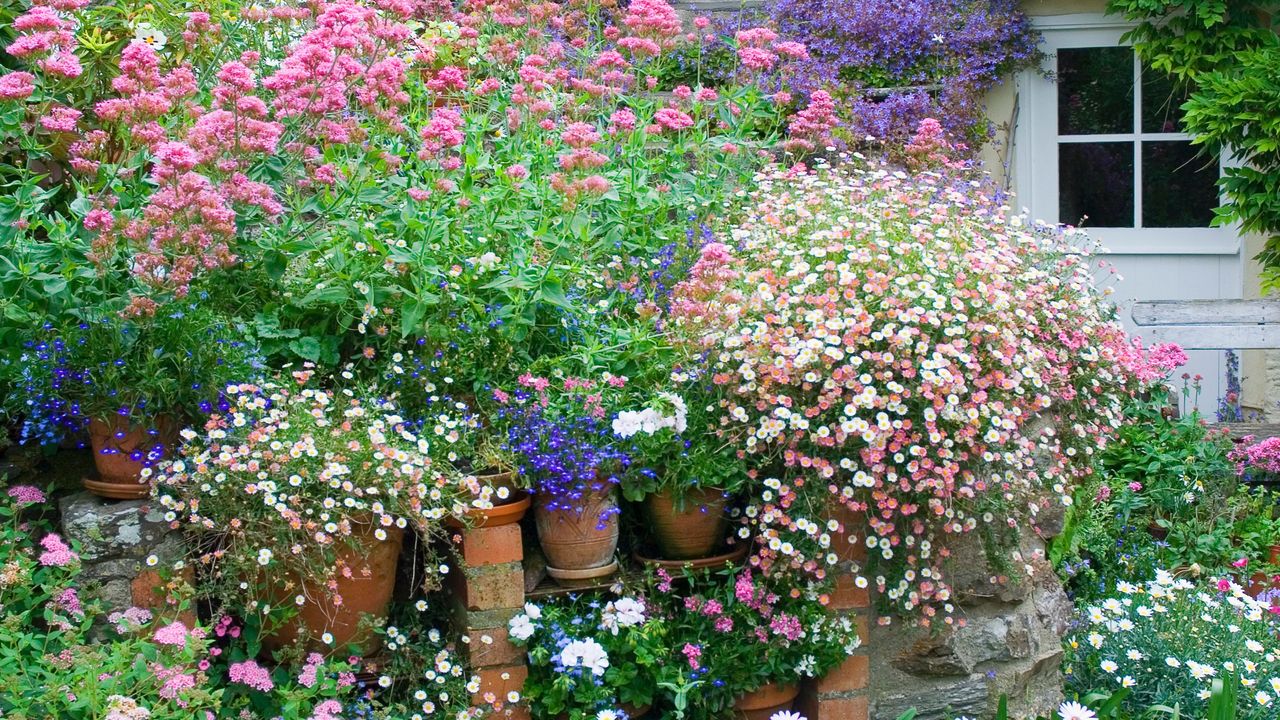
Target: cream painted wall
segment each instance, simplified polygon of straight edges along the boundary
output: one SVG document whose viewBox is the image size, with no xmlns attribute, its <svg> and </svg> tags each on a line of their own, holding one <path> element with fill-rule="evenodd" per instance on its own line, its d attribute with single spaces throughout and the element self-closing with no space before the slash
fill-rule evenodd
<svg viewBox="0 0 1280 720">
<path fill-rule="evenodd" d="M 994 142 L 988 144 L 981 154 L 984 164 L 997 182 L 1009 189 L 1016 187 L 1011 152 L 1014 126 L 1018 119 L 1018 99 L 1014 80 L 1010 78 L 987 95 L 987 114 L 997 128 Z M 1251 350 L 1242 353 L 1241 372 L 1243 379 L 1242 403 L 1247 411 L 1264 414 L 1270 421 L 1280 421 L 1280 351 Z M 1023 7 L 1031 16 L 1049 16 L 1082 13 L 1101 13 L 1105 11 L 1106 0 L 1024 0 Z M 1261 298 L 1258 263 L 1253 259 L 1261 249 L 1265 239 L 1255 234 L 1244 237 L 1244 273 L 1243 294 L 1245 298 Z"/>
</svg>

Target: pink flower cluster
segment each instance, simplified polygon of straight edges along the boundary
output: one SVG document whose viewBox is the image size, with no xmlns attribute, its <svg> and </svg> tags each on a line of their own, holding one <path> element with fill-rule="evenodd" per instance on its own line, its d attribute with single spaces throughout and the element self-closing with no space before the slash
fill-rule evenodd
<svg viewBox="0 0 1280 720">
<path fill-rule="evenodd" d="M 794 568 L 823 579 L 840 558 L 830 549 L 835 533 L 849 530 L 813 509 L 836 503 L 867 519 L 870 531 L 858 540 L 871 550 L 862 578 L 903 610 L 929 617 L 941 610 L 951 622 L 951 591 L 944 579 L 949 536 L 971 532 L 984 522 L 1012 528 L 1035 520 L 1015 510 L 1069 496 L 1072 480 L 1092 472 L 1091 458 L 1120 424 L 1124 402 L 1142 382 L 1115 351 L 1115 339 L 1126 337 L 1093 284 L 1089 256 L 1046 241 L 985 195 L 929 175 L 915 179 L 877 167 L 868 172 L 779 172 L 760 179 L 766 190 L 733 234 L 744 261 L 716 311 L 734 322 L 712 333 L 713 381 L 724 390 L 720 436 L 750 454 L 780 454 L 787 470 L 763 480 L 762 494 L 748 513 L 757 527 L 755 565 L 768 572 Z M 695 304 L 674 303 L 673 320 L 698 326 L 715 295 Z M 991 495 L 1007 499 L 1014 511 L 999 517 L 984 503 Z M 1176 360 L 1177 352 L 1162 350 L 1161 362 Z"/>
<path fill-rule="evenodd" d="M 39 542 L 43 550 L 39 557 L 40 565 L 48 567 L 63 567 L 79 561 L 79 556 L 68 547 L 59 535 L 53 534 L 48 534 Z"/>
<path fill-rule="evenodd" d="M 270 671 L 250 659 L 230 665 L 229 670 L 229 677 L 232 682 L 236 682 L 262 692 L 270 692 L 274 687 Z"/>
<path fill-rule="evenodd" d="M 808 106 L 792 117 L 789 123 L 789 136 L 783 144 L 784 148 L 792 152 L 813 151 L 820 145 L 825 146 L 831 144 L 831 132 L 839 126 L 834 100 L 826 91 L 819 90 L 812 93 Z"/>
<path fill-rule="evenodd" d="M 949 141 L 941 124 L 935 118 L 926 118 L 920 123 L 914 136 L 904 148 L 908 166 L 920 170 L 938 167 L 954 170 L 964 169 L 969 164 L 965 161 L 955 158 L 956 154 L 965 152 L 966 148 L 963 143 L 954 144 Z"/>
<path fill-rule="evenodd" d="M 75 23 L 63 13 L 79 9 L 88 4 L 88 0 L 35 0 L 28 10 L 15 18 L 12 26 L 17 32 L 17 37 L 5 50 L 11 56 L 32 62 L 52 79 L 72 79 L 78 77 L 83 70 L 75 51 L 78 46 L 75 36 Z"/>
<path fill-rule="evenodd" d="M 23 505 L 36 504 L 45 502 L 46 497 L 43 491 L 31 485 L 18 485 L 9 488 L 6 492 L 7 496 L 15 500 L 18 504 Z"/>
<path fill-rule="evenodd" d="M 1229 452 L 1229 459 L 1236 463 L 1237 473 L 1243 476 L 1251 471 L 1274 475 L 1280 474 L 1280 438 L 1270 437 L 1258 442 L 1254 442 L 1255 436 L 1250 435 L 1242 438 L 1239 444 Z"/>
</svg>

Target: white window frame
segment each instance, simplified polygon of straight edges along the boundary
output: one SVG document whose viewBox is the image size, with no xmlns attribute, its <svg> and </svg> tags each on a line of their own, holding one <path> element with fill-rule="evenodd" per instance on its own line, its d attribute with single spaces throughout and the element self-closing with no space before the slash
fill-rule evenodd
<svg viewBox="0 0 1280 720">
<path fill-rule="evenodd" d="M 1142 185 L 1141 140 L 1188 140 L 1190 136 L 1180 133 L 1147 133 L 1141 131 L 1141 87 L 1137 62 L 1134 66 L 1135 132 L 1110 135 L 1062 136 L 1057 135 L 1057 83 L 1034 71 L 1024 71 L 1018 76 L 1019 114 L 1015 137 L 1015 181 L 1021 202 L 1029 208 L 1034 218 L 1052 223 L 1059 223 L 1059 142 L 1094 142 L 1121 141 L 1134 143 L 1134 189 L 1135 219 L 1141 219 Z M 1163 254 L 1232 255 L 1240 253 L 1241 244 L 1238 227 L 1234 225 L 1204 228 L 1119 228 L 1089 227 L 1085 228 L 1113 254 Z M 1121 46 L 1120 39 L 1133 25 L 1115 17 L 1094 13 L 1033 17 L 1034 24 L 1043 34 L 1047 70 L 1055 70 L 1058 49 Z M 1220 169 L 1231 162 L 1224 157 L 1220 162 Z"/>
</svg>

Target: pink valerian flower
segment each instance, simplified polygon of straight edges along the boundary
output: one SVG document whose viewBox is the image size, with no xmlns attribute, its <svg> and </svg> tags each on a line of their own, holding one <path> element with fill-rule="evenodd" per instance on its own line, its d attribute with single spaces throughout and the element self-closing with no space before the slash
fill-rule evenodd
<svg viewBox="0 0 1280 720">
<path fill-rule="evenodd" d="M 654 114 L 654 125 L 659 128 L 659 132 L 663 130 L 672 131 L 679 131 L 691 128 L 695 123 L 692 117 L 682 111 L 672 108 L 661 108 Z"/>
<path fill-rule="evenodd" d="M 743 66 L 751 70 L 762 72 L 766 72 L 773 69 L 778 60 L 778 56 L 771 51 L 761 48 L 745 46 L 738 48 L 738 57 Z"/>
<path fill-rule="evenodd" d="M 268 692 L 274 688 L 270 672 L 252 660 L 248 660 L 233 664 L 229 668 L 229 677 L 231 681 L 239 683 L 262 692 Z"/>
<path fill-rule="evenodd" d="M 72 132 L 76 130 L 78 121 L 82 114 L 79 110 L 63 106 L 55 106 L 39 119 L 41 126 L 48 130 L 55 132 Z"/>
<path fill-rule="evenodd" d="M 36 487 L 31 485 L 18 485 L 9 488 L 6 492 L 7 496 L 11 498 L 20 505 L 28 505 L 46 502 L 46 497 L 43 491 Z"/>
<path fill-rule="evenodd" d="M 40 564 L 47 567 L 61 567 L 69 565 L 78 561 L 80 557 L 67 546 L 60 536 L 53 534 L 47 534 L 39 543 L 44 550 L 39 557 Z"/>
<path fill-rule="evenodd" d="M 420 134 L 423 140 L 423 147 L 418 154 L 419 158 L 425 160 L 437 157 L 447 149 L 457 147 L 463 144 L 465 137 L 463 130 L 464 121 L 460 113 L 452 108 L 437 108 L 433 113 L 427 126 L 423 128 Z"/>
<path fill-rule="evenodd" d="M 702 248 L 699 258 L 690 269 L 688 276 L 673 288 L 670 313 L 672 317 L 671 328 L 683 336 L 703 342 L 711 342 L 710 330 L 727 327 L 735 317 L 734 311 L 741 294 L 728 286 L 742 275 L 737 268 L 739 261 L 727 245 L 713 241 Z"/>
<path fill-rule="evenodd" d="M 183 622 L 176 621 L 156 630 L 153 638 L 157 644 L 172 646 L 185 647 L 188 635 L 188 630 Z"/>
<path fill-rule="evenodd" d="M 914 136 L 904 147 L 907 165 L 917 170 L 929 169 L 939 167 L 954 170 L 961 170 L 968 167 L 968 163 L 962 159 L 955 159 L 956 155 L 965 151 L 967 147 L 962 143 L 953 143 L 949 141 L 941 124 L 934 118 L 925 118 L 919 125 Z"/>
<path fill-rule="evenodd" d="M 8 73 L 0 77 L 0 100 L 22 100 L 31 96 L 35 89 L 34 82 L 35 78 L 31 73 L 18 71 Z"/>
<path fill-rule="evenodd" d="M 816 91 L 811 95 L 809 105 L 792 117 L 789 123 L 789 137 L 783 144 L 786 149 L 793 152 L 814 150 L 820 144 L 824 146 L 830 143 L 832 131 L 839 125 L 834 101 L 826 91 Z"/>
</svg>

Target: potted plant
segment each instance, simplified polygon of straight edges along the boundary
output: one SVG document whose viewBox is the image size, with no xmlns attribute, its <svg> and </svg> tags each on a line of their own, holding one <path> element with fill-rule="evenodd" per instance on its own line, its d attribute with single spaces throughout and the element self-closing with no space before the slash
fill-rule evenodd
<svg viewBox="0 0 1280 720">
<path fill-rule="evenodd" d="M 612 429 L 618 437 L 630 443 L 633 468 L 624 478 L 621 487 L 627 500 L 643 503 L 660 557 L 669 560 L 691 560 L 710 557 L 724 540 L 728 521 L 727 507 L 734 494 L 747 480 L 750 472 L 739 456 L 736 443 L 716 432 L 717 409 L 713 400 L 700 393 L 703 387 L 687 382 L 680 389 L 686 391 L 684 396 L 663 389 L 644 399 L 638 406 L 620 411 L 612 420 Z M 685 398 L 692 399 L 692 408 Z"/>
<path fill-rule="evenodd" d="M 347 365 L 343 371 L 345 377 L 365 379 L 383 397 L 394 404 L 410 426 L 429 443 L 429 452 L 434 461 L 452 466 L 463 477 L 471 495 L 471 506 L 463 516 L 449 520 L 454 526 L 489 527 L 519 522 L 531 505 L 529 494 L 518 486 L 511 453 L 505 450 L 489 415 L 473 391 L 473 386 L 457 379 L 456 375 L 467 372 L 455 362 L 446 362 L 442 353 L 430 353 L 423 348 L 425 342 L 413 347 L 389 350 Z"/>
<path fill-rule="evenodd" d="M 672 651 L 666 636 L 666 621 L 653 613 L 644 597 L 623 596 L 607 601 L 579 599 L 541 605 L 529 604 L 509 622 L 508 631 L 513 643 L 528 650 L 529 674 L 523 692 L 536 716 L 580 720 L 639 718 L 650 710 L 658 693 L 659 682 Z"/>
<path fill-rule="evenodd" d="M 255 353 L 229 323 L 196 303 L 171 306 L 150 317 L 99 316 L 43 327 L 26 340 L 22 353 L 0 370 L 11 379 L 13 390 L 3 401 L 8 414 L 23 418 L 23 439 L 49 443 L 68 433 L 87 428 L 98 477 L 83 480 L 87 489 L 108 498 L 138 498 L 149 494 L 148 476 L 154 466 L 171 452 L 179 429 L 189 420 L 225 405 L 221 390 L 228 384 L 253 380 L 261 370 Z"/>
<path fill-rule="evenodd" d="M 505 448 L 513 455 L 521 481 L 535 493 L 534 508 L 538 538 L 547 561 L 547 573 L 563 585 L 586 585 L 616 572 L 618 565 L 614 557 L 619 537 L 617 487 L 621 473 L 630 463 L 609 426 L 610 395 L 625 384 L 625 378 L 607 375 L 599 381 L 573 377 L 555 381 L 525 373 L 514 392 L 498 391 L 495 395 L 500 404 L 499 418 L 506 430 Z"/>
<path fill-rule="evenodd" d="M 428 441 L 411 432 L 393 407 L 378 401 L 364 401 L 352 390 L 333 391 L 310 386 L 311 371 L 294 372 L 294 383 L 229 388 L 234 404 L 227 412 L 212 416 L 201 433 L 185 429 L 180 454 L 159 469 L 155 494 L 174 527 L 187 529 L 201 539 L 198 561 L 216 598 L 240 612 L 260 617 L 267 631 L 262 644 L 275 651 L 299 643 L 314 651 L 373 653 L 380 643 L 372 629 L 385 617 L 395 584 L 395 570 L 406 528 L 412 528 L 425 540 L 441 535 L 446 517 L 466 511 L 466 487 L 454 473 L 430 460 Z"/>
<path fill-rule="evenodd" d="M 747 568 L 729 576 L 704 572 L 691 577 L 693 584 L 688 594 L 674 595 L 670 576 L 657 574 L 654 596 L 668 598 L 666 605 L 670 618 L 669 646 L 677 649 L 675 661 L 691 680 L 703 680 L 700 702 L 709 712 L 722 713 L 731 708 L 738 718 L 765 720 L 780 711 L 789 710 L 803 679 L 820 677 L 846 659 L 861 643 L 851 619 L 829 614 L 824 605 L 824 587 L 795 574 L 764 575 Z"/>
</svg>

